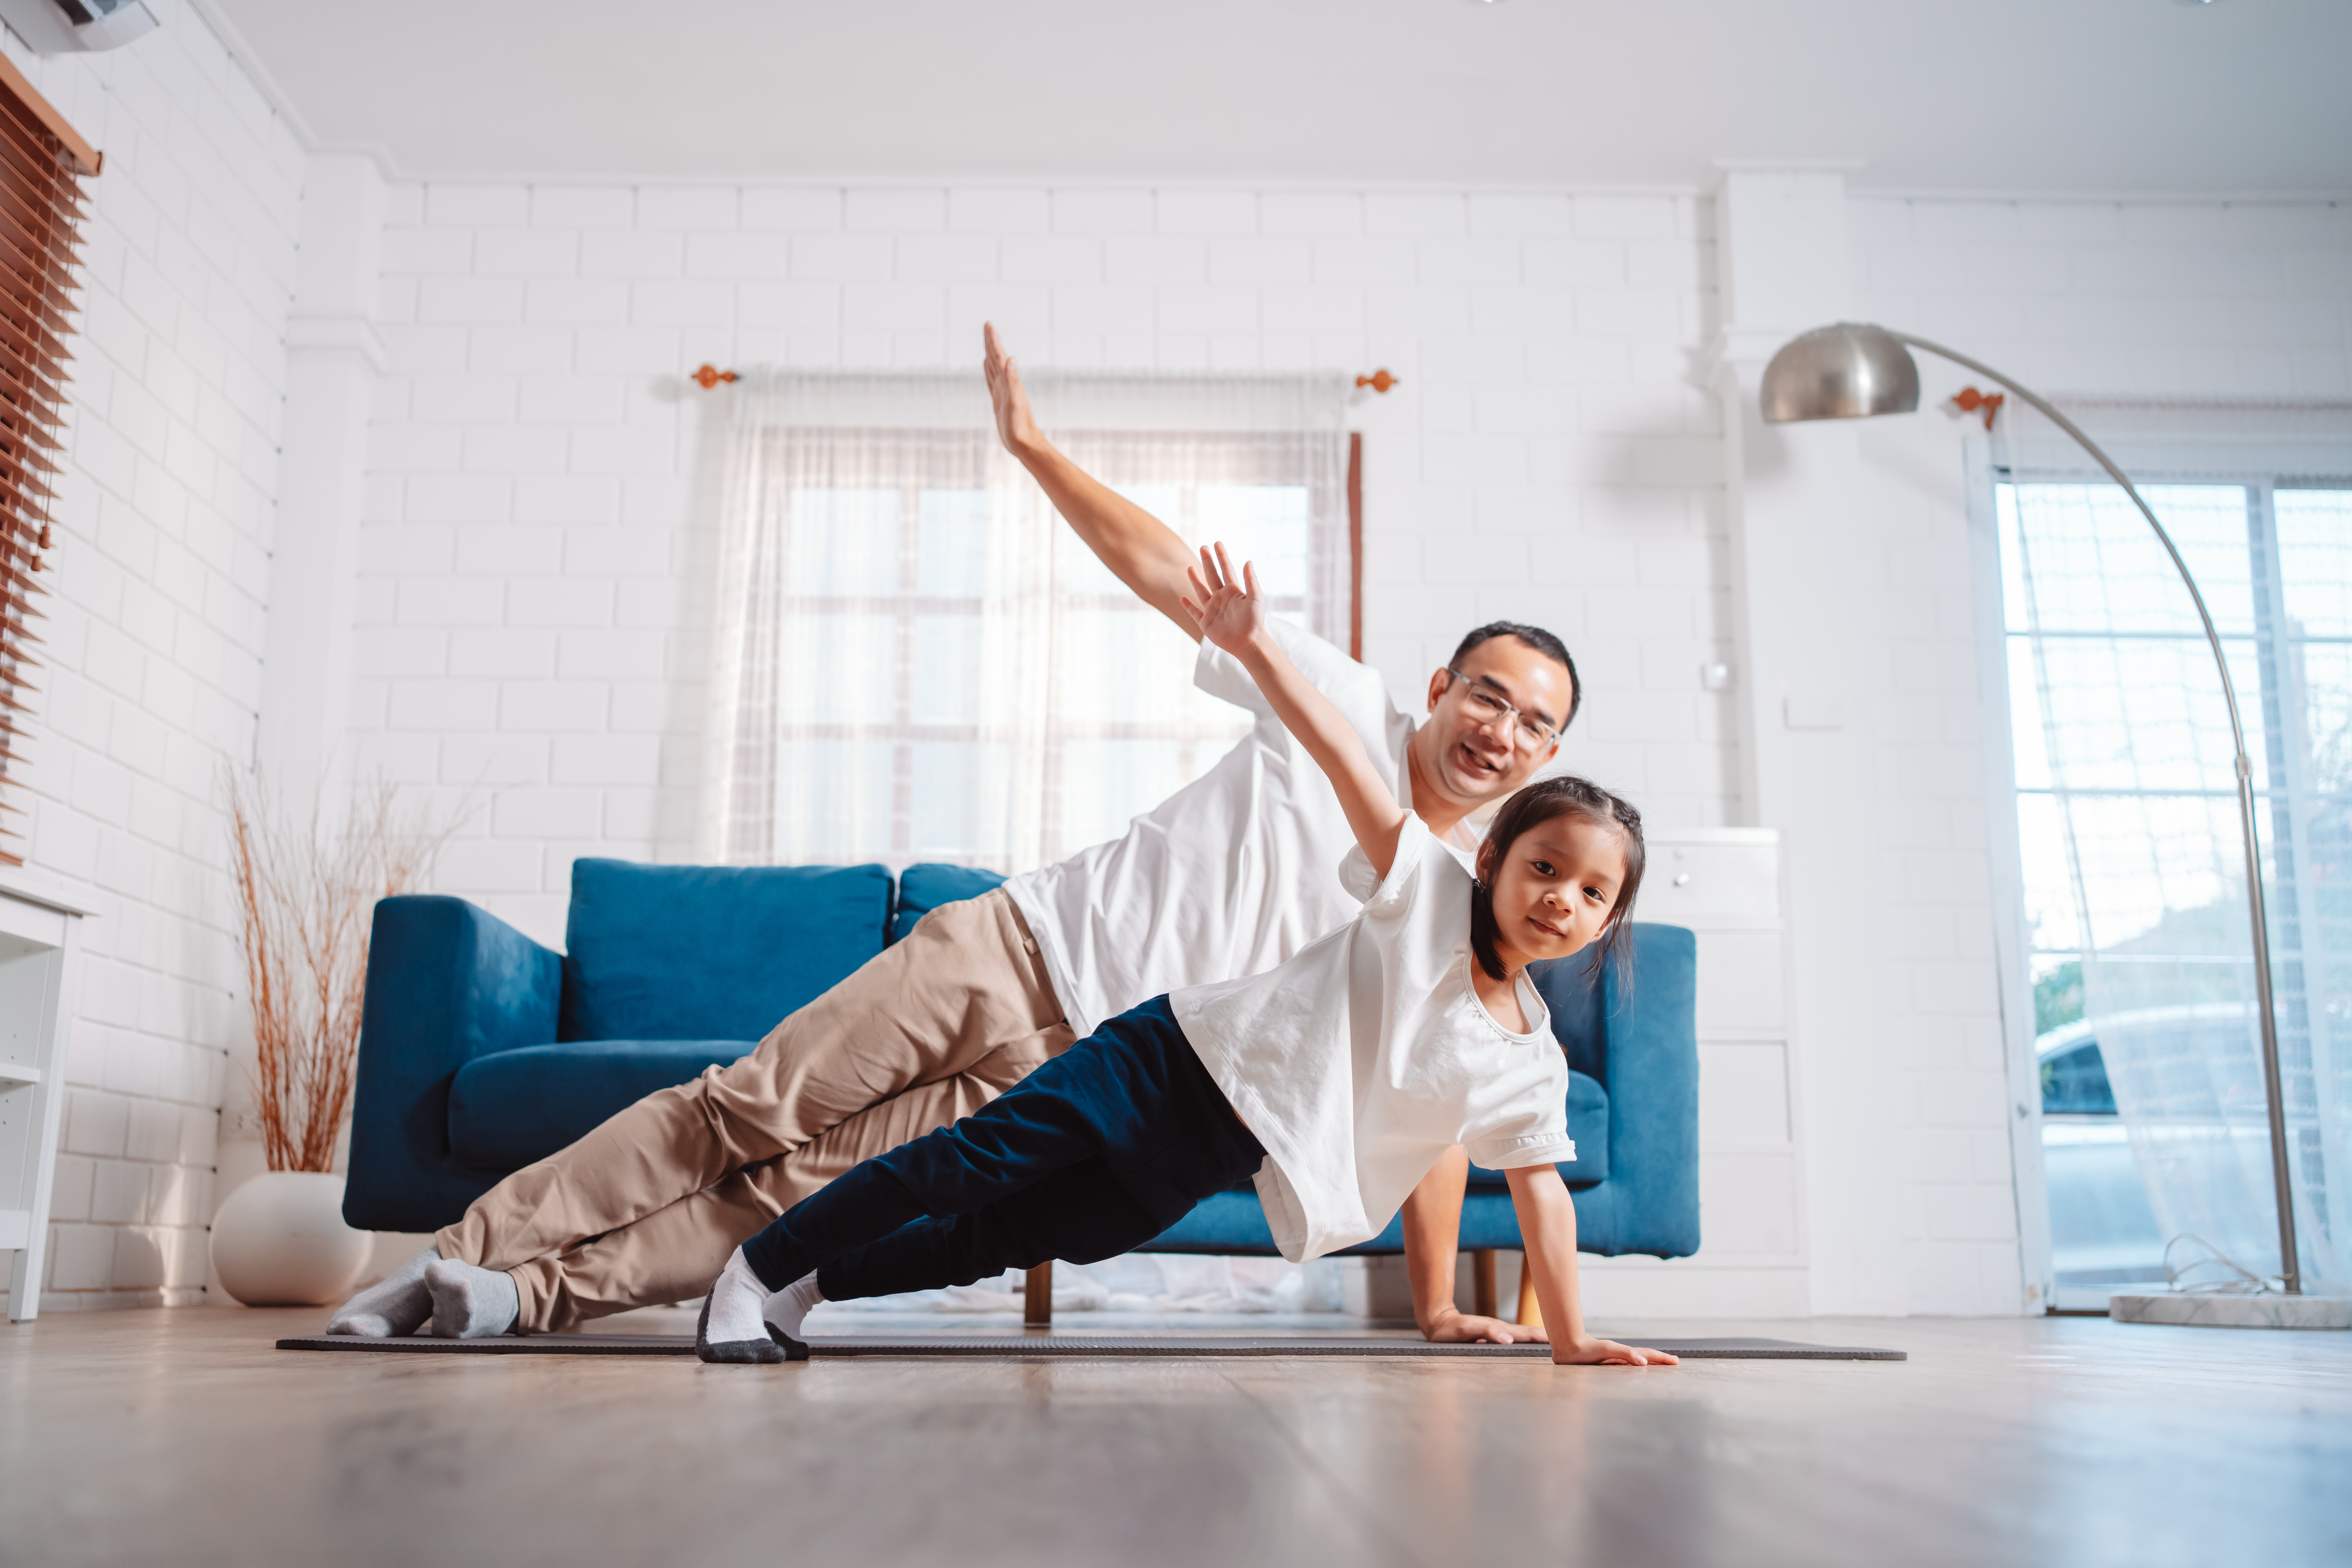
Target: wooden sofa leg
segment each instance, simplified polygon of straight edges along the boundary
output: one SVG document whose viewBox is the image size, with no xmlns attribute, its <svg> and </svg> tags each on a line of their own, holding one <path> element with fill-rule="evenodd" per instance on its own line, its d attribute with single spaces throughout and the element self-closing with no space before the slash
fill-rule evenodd
<svg viewBox="0 0 2352 1568">
<path fill-rule="evenodd" d="M 1053 1263 L 1049 1260 L 1028 1269 L 1025 1276 L 1024 1298 L 1024 1321 L 1025 1327 L 1050 1328 L 1052 1320 Z"/>
<path fill-rule="evenodd" d="M 1531 1270 L 1527 1268 L 1523 1253 L 1518 1300 L 1515 1321 L 1521 1326 L 1539 1327 L 1543 1325 L 1542 1314 Z"/>
<path fill-rule="evenodd" d="M 1496 1317 L 1498 1305 L 1496 1248 L 1480 1248 L 1472 1252 L 1473 1311 L 1475 1316 Z"/>
</svg>

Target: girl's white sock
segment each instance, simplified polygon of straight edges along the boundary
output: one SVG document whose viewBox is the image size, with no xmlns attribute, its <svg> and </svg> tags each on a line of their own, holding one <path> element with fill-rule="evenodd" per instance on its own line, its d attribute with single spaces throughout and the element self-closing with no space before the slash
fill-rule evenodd
<svg viewBox="0 0 2352 1568">
<path fill-rule="evenodd" d="M 799 1334 L 809 1310 L 823 1300 L 814 1271 L 781 1291 L 770 1292 L 753 1272 L 740 1247 L 731 1257 L 707 1297 L 697 1335 L 697 1354 L 707 1363 L 765 1364 L 807 1359 L 808 1352 Z"/>
<path fill-rule="evenodd" d="M 789 1287 L 768 1297 L 762 1308 L 763 1321 L 806 1353 L 802 1331 L 805 1319 L 814 1307 L 825 1300 L 818 1286 L 818 1275 L 813 1271 Z"/>
<path fill-rule="evenodd" d="M 732 1254 L 709 1293 L 699 1337 L 713 1346 L 751 1342 L 768 1342 L 761 1309 L 770 1293 L 754 1274 L 740 1248 Z"/>
</svg>

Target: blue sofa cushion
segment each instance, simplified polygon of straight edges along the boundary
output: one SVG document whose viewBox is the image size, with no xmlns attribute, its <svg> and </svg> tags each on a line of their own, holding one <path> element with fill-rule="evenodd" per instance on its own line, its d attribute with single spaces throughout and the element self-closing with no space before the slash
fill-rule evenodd
<svg viewBox="0 0 2352 1568">
<path fill-rule="evenodd" d="M 758 1040 L 791 1013 L 836 984 L 881 950 L 891 909 L 892 880 L 883 866 L 782 868 L 651 866 L 591 858 L 574 861 L 557 1039 L 562 1041 L 646 1040 Z"/>
<path fill-rule="evenodd" d="M 1580 1248 L 1607 1255 L 1689 1256 L 1700 1246 L 1698 1183 L 1696 936 L 1685 928 L 1636 921 L 1631 928 L 1635 979 L 1629 984 L 1613 964 L 1598 978 L 1582 954 L 1529 969 L 1550 1008 L 1554 1031 L 1568 1054 L 1570 1068 L 1599 1079 L 1609 1089 L 1611 1180 L 1577 1196 Z"/>
<path fill-rule="evenodd" d="M 466 1165 L 494 1171 L 513 1171 L 556 1152 L 648 1093 L 691 1079 L 709 1066 L 731 1063 L 755 1047 L 751 1040 L 581 1040 L 507 1050 L 475 1058 L 457 1070 L 449 1094 L 448 1139 L 452 1153 Z"/>
<path fill-rule="evenodd" d="M 1568 1100 L 1569 1133 L 1576 1145 L 1577 1160 L 1559 1163 L 1557 1168 L 1565 1183 L 1572 1188 L 1595 1186 L 1609 1177 L 1610 1108 L 1608 1092 L 1598 1081 L 1582 1072 L 1570 1069 Z M 1468 1190 L 1507 1192 L 1507 1179 L 1503 1172 L 1472 1163 L 1468 1177 Z"/>
<path fill-rule="evenodd" d="M 890 925 L 889 941 L 894 942 L 904 938 L 925 913 L 940 905 L 976 897 L 1000 885 L 1005 879 L 1002 873 L 941 863 L 919 863 L 908 867 L 899 879 L 897 908 Z"/>
</svg>

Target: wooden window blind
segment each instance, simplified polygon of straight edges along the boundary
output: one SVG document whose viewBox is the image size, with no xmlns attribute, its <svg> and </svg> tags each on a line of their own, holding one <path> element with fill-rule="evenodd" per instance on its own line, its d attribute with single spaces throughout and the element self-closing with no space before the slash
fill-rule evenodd
<svg viewBox="0 0 2352 1568">
<path fill-rule="evenodd" d="M 17 816 L 22 810 L 7 799 L 18 784 L 12 772 L 21 760 L 37 637 L 27 625 L 44 618 L 33 603 L 43 592 L 44 554 L 53 548 L 49 509 L 54 500 L 69 355 L 65 347 L 76 279 L 82 178 L 98 174 L 102 159 L 4 56 L 0 58 L 0 811 Z M 0 818 L 0 862 L 22 866 L 22 837 Z"/>
</svg>

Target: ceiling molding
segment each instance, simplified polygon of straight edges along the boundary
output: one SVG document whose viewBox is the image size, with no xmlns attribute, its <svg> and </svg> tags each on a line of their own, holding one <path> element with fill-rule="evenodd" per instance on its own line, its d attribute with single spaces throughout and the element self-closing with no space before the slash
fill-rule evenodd
<svg viewBox="0 0 2352 1568">
<path fill-rule="evenodd" d="M 606 174 L 450 171 L 412 174 L 394 172 L 387 153 L 373 151 L 388 184 L 672 189 L 843 190 L 1210 192 L 1454 195 L 1652 196 L 1711 201 L 1720 189 L 1721 176 L 1688 184 L 1576 183 L 1537 184 L 1516 183 L 1434 184 L 1423 181 L 1261 179 L 1212 180 L 843 175 Z M 1847 195 L 1868 199 L 2055 205 L 2297 206 L 2352 205 L 2352 190 L 2283 191 L 2215 190 L 2158 191 L 2094 189 L 2081 191 L 1876 186 L 1848 180 Z M 1738 169 L 1835 172 L 1836 165 L 1761 161 L 1738 164 Z M 369 155 L 365 149 L 320 146 L 307 151 Z"/>
<path fill-rule="evenodd" d="M 403 174 L 388 145 L 379 142 L 331 143 L 321 139 L 294 100 L 215 0 L 182 0 L 209 31 L 285 125 L 305 154 L 331 154 L 366 157 L 374 163 L 384 181 L 406 183 L 414 178 Z"/>
<path fill-rule="evenodd" d="M 1358 194 L 1440 195 L 1598 195 L 1702 199 L 1710 193 L 1700 184 L 1526 183 L 1522 182 L 1455 183 L 1272 177 L 1235 179 L 1076 176 L 954 176 L 741 174 L 607 174 L 520 172 L 499 174 L 456 171 L 385 176 L 393 183 L 427 184 L 490 184 L 540 186 L 853 190 L 1009 191 Z"/>
<path fill-rule="evenodd" d="M 1995 189 L 1890 186 L 1881 187 L 1849 183 L 1848 195 L 1879 199 L 2055 205 L 2179 205 L 2300 206 L 2352 204 L 2352 190 L 2208 190 L 2153 191 Z"/>
</svg>

